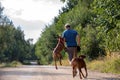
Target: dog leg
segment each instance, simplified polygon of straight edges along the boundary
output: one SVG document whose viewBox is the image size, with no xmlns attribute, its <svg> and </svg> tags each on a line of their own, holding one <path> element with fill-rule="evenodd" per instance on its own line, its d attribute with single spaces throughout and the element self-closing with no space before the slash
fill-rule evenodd
<svg viewBox="0 0 120 80">
<path fill-rule="evenodd" d="M 58 69 L 57 67 L 56 58 L 54 57 L 55 64 L 55 68 Z"/>
<path fill-rule="evenodd" d="M 72 70 L 73 76 L 74 79 L 74 66 L 73 68 L 73 72 Z"/>
<path fill-rule="evenodd" d="M 60 58 L 60 65 L 62 65 L 62 62 Z"/>
<path fill-rule="evenodd" d="M 83 73 L 81 69 L 81 73 L 84 78 L 86 78 Z"/>
<path fill-rule="evenodd" d="M 83 78 L 81 77 L 84 76 L 81 70 L 81 68 L 79 68 L 79 74 L 81 80 Z M 82 76 L 81 75 L 82 73 Z"/>
<path fill-rule="evenodd" d="M 88 74 L 86 66 L 84 69 L 85 69 L 86 74 L 85 78 L 87 78 Z"/>
<path fill-rule="evenodd" d="M 60 60 L 62 60 L 62 56 L 60 55 L 59 59 L 60 65 L 62 65 L 62 61 Z"/>
<path fill-rule="evenodd" d="M 56 62 L 55 60 L 55 68 L 58 69 Z"/>
<path fill-rule="evenodd" d="M 77 73 L 77 70 L 74 66 L 73 68 L 73 79 L 75 77 Z"/>
</svg>

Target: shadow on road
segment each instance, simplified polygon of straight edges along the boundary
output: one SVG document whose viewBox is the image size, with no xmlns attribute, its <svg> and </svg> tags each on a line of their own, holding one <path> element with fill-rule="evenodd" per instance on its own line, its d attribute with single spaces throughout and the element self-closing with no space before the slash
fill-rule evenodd
<svg viewBox="0 0 120 80">
<path fill-rule="evenodd" d="M 37 72 L 31 71 L 33 72 L 25 71 L 0 71 L 0 75 L 20 75 L 18 76 L 23 75 L 25 76 L 30 75 L 28 76 L 32 75 L 32 76 L 36 75 L 40 75 L 44 76 L 49 75 L 53 76 L 56 75 L 70 75 L 72 74 L 60 73 L 55 73 L 51 72 L 53 73 L 45 72 Z"/>
<path fill-rule="evenodd" d="M 36 76 L 36 75 L 42 75 L 42 76 L 51 75 L 51 76 L 57 76 L 57 75 L 61 75 L 62 76 L 62 75 L 71 75 L 70 73 L 64 73 L 59 71 L 59 72 L 55 72 L 58 71 L 58 70 L 55 69 L 55 67 L 52 66 L 48 66 L 46 67 L 46 66 L 22 66 L 22 67 L 17 67 L 12 69 L 12 68 L 8 68 L 13 70 L 6 70 L 6 68 L 3 68 L 4 70 L 3 70 L 2 69 L 0 70 L 0 77 L 1 75 L 14 75 L 17 76 L 18 75 L 18 76 L 24 75 L 24 76 Z M 65 67 L 60 67 L 59 69 L 65 69 Z M 47 71 L 46 69 L 48 69 L 49 68 L 50 71 Z M 66 69 L 69 69 L 69 67 L 66 68 Z M 24 70 L 23 69 L 21 70 L 21 68 L 24 68 Z M 32 70 L 34 68 L 35 70 Z M 29 70 L 27 71 L 27 70 Z M 46 70 L 46 71 L 45 70 Z"/>
</svg>

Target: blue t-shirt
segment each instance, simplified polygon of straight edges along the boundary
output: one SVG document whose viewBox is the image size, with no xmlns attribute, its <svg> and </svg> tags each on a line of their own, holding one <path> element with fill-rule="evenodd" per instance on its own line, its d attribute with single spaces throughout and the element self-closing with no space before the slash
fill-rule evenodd
<svg viewBox="0 0 120 80">
<path fill-rule="evenodd" d="M 62 33 L 62 37 L 65 38 L 67 47 L 73 47 L 77 46 L 76 37 L 78 34 L 75 30 L 68 29 L 66 30 Z"/>
</svg>

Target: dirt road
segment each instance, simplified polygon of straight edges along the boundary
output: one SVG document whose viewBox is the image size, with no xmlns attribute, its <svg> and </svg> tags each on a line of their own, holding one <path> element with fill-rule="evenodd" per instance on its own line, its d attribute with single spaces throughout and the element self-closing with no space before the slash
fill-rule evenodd
<svg viewBox="0 0 120 80">
<path fill-rule="evenodd" d="M 57 68 L 60 68 L 57 70 L 53 67 L 55 66 L 21 66 L 23 67 L 11 68 L 0 68 L 0 80 L 80 80 L 78 74 L 77 75 L 74 79 L 72 76 L 72 71 L 71 67 L 67 67 L 63 66 Z M 90 71 L 88 71 L 88 75 L 89 74 L 87 78 L 88 79 L 82 79 L 85 80 L 120 80 L 120 75 L 117 75 L 102 73 Z"/>
</svg>

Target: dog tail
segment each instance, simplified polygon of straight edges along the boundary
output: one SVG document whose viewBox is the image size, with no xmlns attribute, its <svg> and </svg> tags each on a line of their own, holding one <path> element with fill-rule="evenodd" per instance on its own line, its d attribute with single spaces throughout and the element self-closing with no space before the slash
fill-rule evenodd
<svg viewBox="0 0 120 80">
<path fill-rule="evenodd" d="M 80 54 L 79 58 L 83 59 L 87 57 L 85 55 L 81 55 Z"/>
</svg>

